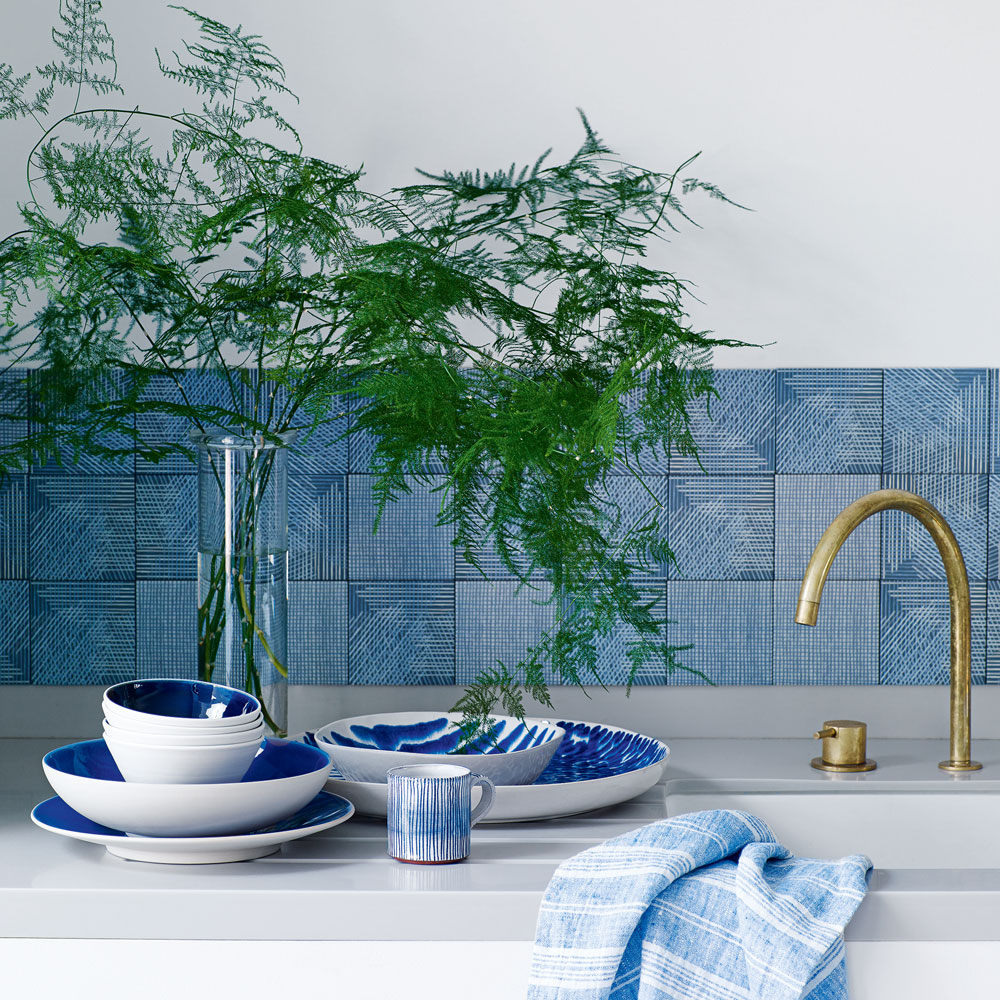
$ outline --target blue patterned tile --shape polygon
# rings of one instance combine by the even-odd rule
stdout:
[[[1000,581],[992,580],[986,583],[987,590],[986,597],[987,604],[986,613],[987,618],[986,627],[985,676],[986,684],[1000,684]]]
[[[777,371],[776,402],[776,468],[779,473],[873,474],[882,472],[882,371],[878,369],[792,369]]]
[[[633,477],[616,476],[606,481],[607,496],[604,509],[607,520],[602,527],[606,535],[612,540],[614,554],[621,552],[635,532],[654,523],[659,525],[658,537],[664,537],[667,532],[669,509],[669,481],[667,477],[646,477],[641,481]],[[650,566],[637,575],[664,579],[668,574],[668,562]]]
[[[929,473],[974,474],[987,472],[987,435],[988,377],[986,369],[887,369],[884,373],[884,440],[883,460],[885,473]]]
[[[198,677],[197,594],[197,582],[193,580],[141,580],[136,582],[136,678],[194,678]]]
[[[208,406],[217,407],[216,419],[208,422],[223,425],[232,425],[232,413],[241,411],[245,387],[239,384],[231,385],[222,374],[212,371],[188,369],[170,375],[153,375],[143,390],[140,402],[163,402],[173,406],[192,405],[202,408]],[[152,411],[137,413],[136,426],[138,437],[147,446],[159,447],[180,445],[192,448],[188,436],[192,424],[186,417],[167,412]],[[138,457],[136,461],[137,471],[167,474],[196,474],[197,464],[183,454],[174,451],[157,462]]]
[[[41,684],[108,685],[132,679],[135,671],[135,584],[105,583],[31,583],[30,591],[32,683]]]
[[[454,546],[454,574],[456,580],[513,579],[519,578],[504,563],[491,539],[485,545],[471,546],[467,553],[463,546]],[[509,538],[508,542],[513,562],[519,573],[526,574],[529,568],[529,563],[521,539]],[[486,491],[482,489],[474,505],[477,527],[492,513],[486,509],[487,498]],[[529,574],[533,577],[541,577],[542,571],[536,568]],[[472,513],[467,507],[466,514]]]
[[[879,582],[874,581],[830,580],[826,583],[816,627],[799,625],[794,620],[800,585],[799,581],[777,581],[774,585],[774,655],[773,675],[775,684],[838,685],[863,685],[879,683]]]
[[[948,522],[961,548],[970,580],[983,580],[986,576],[988,477],[984,475],[883,476],[884,488],[905,490],[925,498],[938,509]],[[899,511],[888,511],[882,514],[882,579],[945,579],[945,573],[942,559],[930,534],[913,516]]]
[[[693,476],[678,478],[670,476],[669,542],[678,563],[670,569],[672,578],[701,579],[771,579],[773,575],[774,521],[774,476]]]
[[[656,445],[642,444],[636,452],[617,455],[611,470],[612,475],[666,476],[669,472],[670,460],[670,451],[667,445]],[[648,375],[643,378],[641,385],[625,394],[621,408],[621,421],[630,433],[641,430],[643,424],[640,409],[641,403],[646,391]]]
[[[775,577],[784,580],[801,580],[815,546],[830,523],[847,505],[881,486],[877,475],[777,475],[775,479]],[[879,514],[863,523],[851,534],[834,560],[829,575],[831,579],[878,579],[880,575]]]
[[[988,501],[989,515],[988,519],[987,566],[987,579],[992,580],[1000,579],[1000,475],[990,475],[988,489]]]
[[[289,587],[289,623],[288,627],[289,655],[289,681],[293,684],[349,684],[348,657],[348,585],[344,582],[323,581],[292,582]]]
[[[607,685],[628,685],[631,667],[629,652],[630,645],[639,638],[638,632],[632,627],[620,623],[609,635],[596,637],[595,644],[597,671],[600,680]],[[662,626],[657,644],[661,652],[648,659],[639,666],[632,683],[639,686],[662,685],[667,679],[665,657],[665,647],[671,642]],[[643,603],[655,601],[650,611],[654,618],[662,622],[666,619],[666,584],[662,582],[638,585],[639,597]]]
[[[17,443],[24,440],[28,432],[28,384],[29,376],[26,369],[11,370],[0,371],[0,452]]]
[[[675,654],[677,661],[692,671],[699,671],[715,684],[730,685],[744,684],[753,685],[770,684],[772,680],[772,657],[773,625],[772,616],[773,584],[768,581],[670,581],[667,586],[668,608],[668,640],[671,646],[692,646]],[[697,673],[679,670],[667,676],[667,683],[681,685],[706,683]]]
[[[137,475],[135,484],[136,578],[141,579],[193,580],[197,577],[198,511],[197,478],[183,475]]]
[[[547,600],[552,590],[544,583],[537,588],[522,587],[519,592],[517,581],[471,581],[455,583],[456,649],[456,683],[467,685],[483,670],[495,668],[499,662],[512,669],[553,625],[555,618],[555,605]]]
[[[131,478],[110,478],[54,476],[45,474],[30,476],[30,521],[31,577],[35,580],[127,580],[135,578],[135,524],[134,483]]]
[[[775,441],[775,408],[774,385],[775,373],[771,370],[717,370],[714,377],[714,385],[722,398],[698,401],[690,407],[691,433],[698,450],[698,456],[682,455],[674,448],[670,459],[670,473],[757,473],[774,471]]]
[[[28,583],[24,581],[5,581],[0,581],[0,684],[21,684],[30,682],[30,637]]]
[[[13,475],[5,480],[0,477],[0,579],[26,579],[28,575],[28,477],[24,475]]]
[[[311,475],[329,475],[342,474],[348,472],[348,441],[345,436],[349,422],[346,398],[337,398],[332,401],[327,414],[319,423],[302,431],[289,457],[289,471],[291,476],[304,477]],[[303,416],[304,421],[310,420],[310,416]]]
[[[78,454],[68,447],[42,465],[33,463],[32,471],[55,475],[132,475],[135,469],[134,441],[131,435],[135,422],[134,415],[129,418],[130,431],[109,431],[96,434],[94,439],[98,446],[113,453],[104,455],[84,449]],[[130,376],[119,370],[109,370],[88,392],[87,404],[108,402],[121,403],[130,391]],[[32,394],[29,400],[30,427],[34,430],[36,425],[38,393],[46,392],[47,381],[57,377],[45,369],[34,369],[31,380]],[[90,425],[92,417],[87,416],[84,421]]]
[[[453,684],[455,676],[455,584],[374,582],[350,585],[348,589],[348,623],[349,679],[351,684],[411,684],[430,685]]]
[[[354,411],[361,409],[368,401],[361,399],[352,399],[349,408],[349,425],[352,429],[347,438],[348,460],[348,469],[350,473],[364,474],[372,472],[372,462],[378,440],[377,436],[366,430],[355,430],[356,422]],[[437,457],[430,457],[419,471],[427,474],[438,475],[444,472],[443,464]]]
[[[950,673],[950,619],[948,589],[945,581],[913,580],[898,580],[881,583],[880,684],[908,685],[948,684]],[[972,684],[984,684],[986,671],[985,651],[986,639],[986,583],[974,580],[970,585],[971,611],[971,662]]]
[[[373,491],[376,476],[351,474],[348,478],[349,506],[349,579],[355,580],[451,580],[454,574],[453,525],[437,526],[443,493],[432,490],[444,480],[440,476],[430,485],[408,476],[411,492],[388,504],[377,532],[373,534],[376,503]]]
[[[347,491],[346,476],[321,474],[297,475],[289,476],[288,488],[289,544],[289,575],[292,580],[344,580],[347,572]]]

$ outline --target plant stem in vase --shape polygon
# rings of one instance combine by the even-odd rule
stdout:
[[[198,678],[249,691],[261,701],[265,722],[276,736],[287,733],[287,573],[288,558],[287,503],[287,453],[296,436],[294,431],[270,436],[243,436],[224,432],[192,431],[191,438],[199,448],[198,589]]]

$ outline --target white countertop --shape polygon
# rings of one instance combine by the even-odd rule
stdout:
[[[329,831],[285,845],[279,853],[253,862],[206,866],[168,866],[125,861],[108,855],[102,847],[61,838],[34,827],[28,816],[33,805],[52,794],[41,773],[40,758],[60,740],[0,739],[0,937],[261,940],[456,940],[529,941],[533,936],[538,906],[551,875],[562,860],[594,844],[666,815],[664,783],[630,802],[583,816],[533,823],[476,827],[471,857],[462,864],[438,867],[403,865],[385,856],[385,823],[359,817]],[[1000,741],[976,741],[974,749],[985,770],[955,779],[935,767],[947,751],[942,741],[872,740],[869,754],[879,759],[879,769],[866,775],[827,775],[807,766],[817,747],[812,740],[674,739],[664,782],[723,789],[771,781],[786,790],[906,787],[912,790],[959,791],[973,783],[979,791],[1000,792]],[[1000,940],[1000,867],[993,869],[875,870],[869,893],[847,932],[851,940]]]

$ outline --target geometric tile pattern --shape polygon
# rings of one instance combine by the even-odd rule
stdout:
[[[30,584],[30,602],[31,679],[34,684],[111,684],[133,678],[135,670],[135,583],[88,583],[40,582]]]
[[[816,626],[804,626],[793,622],[799,589],[799,581],[777,581],[774,586],[774,648],[773,679],[775,684],[874,684],[878,682],[879,666],[879,581],[827,580]]]
[[[137,475],[135,482],[136,578],[154,580],[194,580],[197,575],[197,520],[198,488],[197,477],[182,475]]]
[[[350,583],[348,590],[348,671],[350,684],[451,684],[455,674],[455,584],[402,582]]]
[[[939,684],[947,682],[948,616],[942,562],[927,531],[909,516],[889,511],[858,526],[833,563],[816,628],[792,622],[800,578],[818,537],[844,505],[880,486],[909,490],[928,498],[949,519],[966,559],[973,600],[973,672],[976,683],[1000,681],[1000,371],[980,369],[792,369],[716,371],[719,399],[690,413],[702,465],[683,455],[642,455],[644,487],[623,463],[607,481],[607,512],[623,538],[653,512],[677,562],[651,567],[634,582],[656,618],[667,620],[667,640],[686,669],[668,673],[663,658],[642,665],[635,684],[706,684],[696,671],[718,684]],[[485,578],[453,544],[453,530],[437,524],[440,476],[406,478],[412,491],[388,506],[378,533],[373,536],[372,439],[340,439],[351,414],[335,403],[326,422],[289,455],[289,620],[287,660],[293,683],[315,684],[467,684],[482,667],[514,663],[551,627],[558,609],[543,578],[520,590],[494,552],[479,553]],[[197,655],[194,628],[197,484],[194,464],[180,454],[153,461],[88,457],[30,469],[0,481],[0,683],[104,683],[136,676],[190,676]],[[29,395],[9,374],[0,374],[0,418],[0,444],[24,434]],[[184,394],[227,410],[254,387],[230,386],[213,374],[190,370],[181,376]],[[595,641],[599,674],[609,684],[627,683],[630,634],[621,628]],[[144,438],[167,445],[187,438],[183,420],[137,412],[135,424]],[[167,378],[145,387],[147,397],[182,400],[181,388]],[[636,420],[638,393],[626,405],[626,415]],[[104,389],[120,389],[112,375]]]
[[[988,372],[984,369],[887,369],[884,373],[884,441],[883,472],[888,473],[933,473],[972,474],[988,472],[987,455]]]
[[[31,576],[33,580],[130,580],[135,576],[135,484],[133,478],[115,477],[71,476],[44,474],[30,476]]]
[[[455,675],[457,684],[468,684],[481,670],[495,668],[500,661],[509,666],[516,664],[534,644],[538,642],[555,621],[555,603],[549,600],[551,589],[541,581],[535,590],[524,585],[519,591],[517,581],[456,581],[455,588],[455,626],[456,650]]]
[[[6,480],[0,479],[0,580],[28,579],[28,548],[29,530],[27,484],[28,476],[15,474],[9,476]]]
[[[774,521],[774,476],[702,476],[670,477],[670,503],[668,540],[677,561],[671,575],[686,579],[773,579]]]
[[[988,477],[984,475],[887,475],[882,477],[884,488],[905,490],[922,496],[937,508],[948,522],[960,546],[970,580],[985,580],[986,574]],[[890,511],[882,513],[882,579],[945,579],[945,573],[943,561],[929,532],[912,516],[899,511]]]
[[[670,458],[670,473],[754,473],[775,471],[775,417],[774,370],[742,370],[724,370],[716,372],[712,383],[721,398],[701,399],[690,408],[691,434],[698,451],[698,456],[683,455],[674,450]]]
[[[288,659],[289,682],[293,684],[349,684],[347,630],[347,600],[348,584],[343,581],[305,581],[289,583]]]
[[[816,544],[832,520],[851,502],[880,487],[878,475],[776,475],[775,480],[775,578],[783,580],[801,580]],[[878,514],[861,523],[842,546],[830,568],[829,579],[880,579],[880,548],[879,521],[884,515]]]
[[[878,474],[882,467],[882,371],[869,369],[792,369],[777,371],[776,396],[776,469],[777,473],[860,474]]]
[[[881,583],[880,684],[947,684],[949,680],[950,642],[950,620],[947,582],[935,580],[892,580]],[[971,674],[974,685],[985,682],[986,608],[986,582],[970,582],[971,614]]]
[[[434,491],[435,481],[430,484],[406,476],[409,492],[385,506],[377,532],[373,534],[377,505],[373,489],[377,477],[368,475],[352,475],[349,479],[349,577],[353,580],[451,580],[454,575],[453,527],[436,524],[444,495]]]
[[[713,683],[725,685],[759,685],[772,683],[772,614],[773,584],[765,581],[692,581],[672,580],[667,584],[668,638],[670,645],[676,647],[691,646],[675,653],[676,660],[689,670],[675,670],[666,682],[677,684],[705,684],[705,680],[690,671],[698,671]]]
[[[197,584],[195,580],[138,580],[136,584],[136,678],[187,678],[192,676],[197,662]]]
[[[0,683],[11,684],[21,684],[30,682],[29,644],[30,640],[28,582],[19,580],[0,580]]]

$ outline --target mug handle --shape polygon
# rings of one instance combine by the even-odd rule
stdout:
[[[495,785],[488,777],[473,772],[472,777],[472,786],[480,785],[482,789],[480,800],[470,817],[470,826],[473,826],[487,814],[494,804],[495,792]]]

